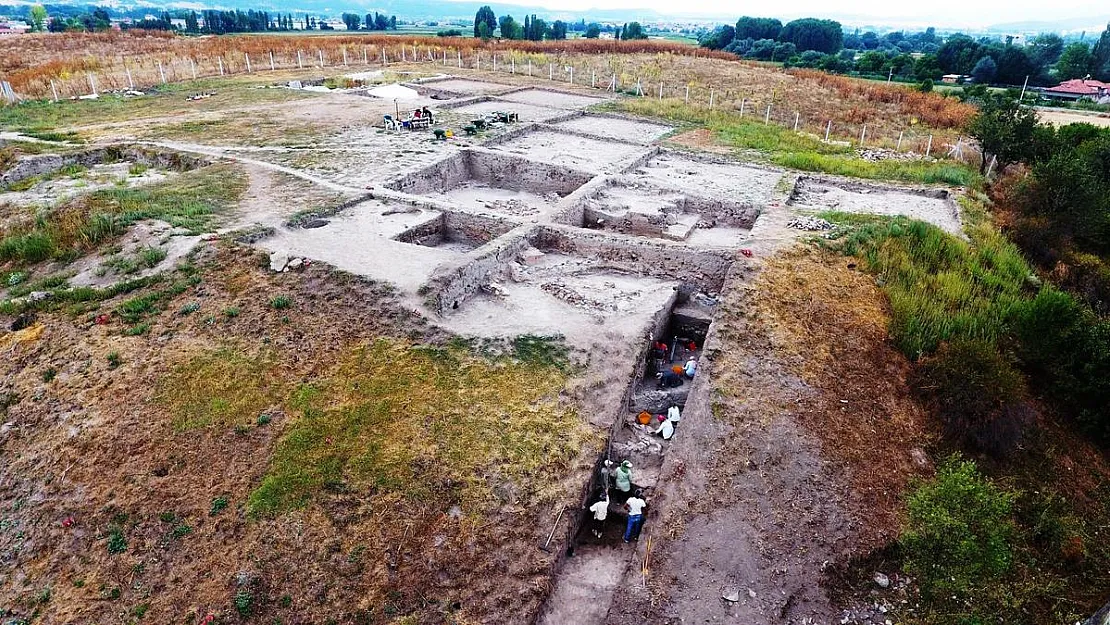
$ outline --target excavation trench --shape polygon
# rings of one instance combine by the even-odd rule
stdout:
[[[660,473],[669,443],[655,432],[671,406],[684,409],[694,379],[678,373],[689,361],[698,362],[717,306],[716,298],[685,282],[652,321],[621,402],[615,409],[604,451],[599,455],[589,479],[581,491],[578,509],[568,511],[564,550],[556,557],[554,587],[534,621],[543,625],[569,623],[584,625],[603,622],[616,590],[636,550],[623,541],[627,520],[624,504],[629,495],[615,488],[613,472],[625,460],[632,462],[632,491],[641,490],[649,508],[661,478]],[[595,523],[589,506],[602,498],[608,492],[608,511],[604,522]],[[678,385],[663,385],[657,375],[670,372],[678,376]],[[643,413],[650,414],[650,423],[644,424],[639,416]],[[681,422],[675,426],[674,436],[682,436]]]

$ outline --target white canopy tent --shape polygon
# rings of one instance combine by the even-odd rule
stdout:
[[[419,94],[416,90],[397,83],[393,83],[376,87],[368,90],[367,93],[371,96],[384,99],[392,99],[395,103],[395,112],[399,117],[399,106],[398,101],[403,100],[413,100],[419,98]]]

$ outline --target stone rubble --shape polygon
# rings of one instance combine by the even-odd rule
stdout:
[[[789,221],[787,227],[808,231],[823,231],[832,230],[835,226],[830,222],[821,218],[811,217],[799,217]]]

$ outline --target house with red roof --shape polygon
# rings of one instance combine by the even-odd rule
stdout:
[[[1088,79],[1072,79],[1061,83],[1054,87],[1044,89],[1041,93],[1048,98],[1074,101],[1082,99],[1086,99],[1099,102],[1110,97],[1110,83]]]

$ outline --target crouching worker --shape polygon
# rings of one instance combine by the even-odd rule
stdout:
[[[642,497],[642,491],[637,489],[633,496],[626,501],[624,506],[628,513],[628,518],[626,528],[623,539],[625,543],[638,539],[643,523],[643,510],[646,506],[646,502]]]
[[[659,426],[653,431],[654,434],[660,436],[665,440],[670,440],[674,434],[674,424],[670,418],[665,415],[659,414],[658,419],[660,422]]]
[[[661,389],[666,388],[673,388],[681,386],[683,383],[683,377],[672,371],[664,371],[656,375],[657,379],[657,388]]]

